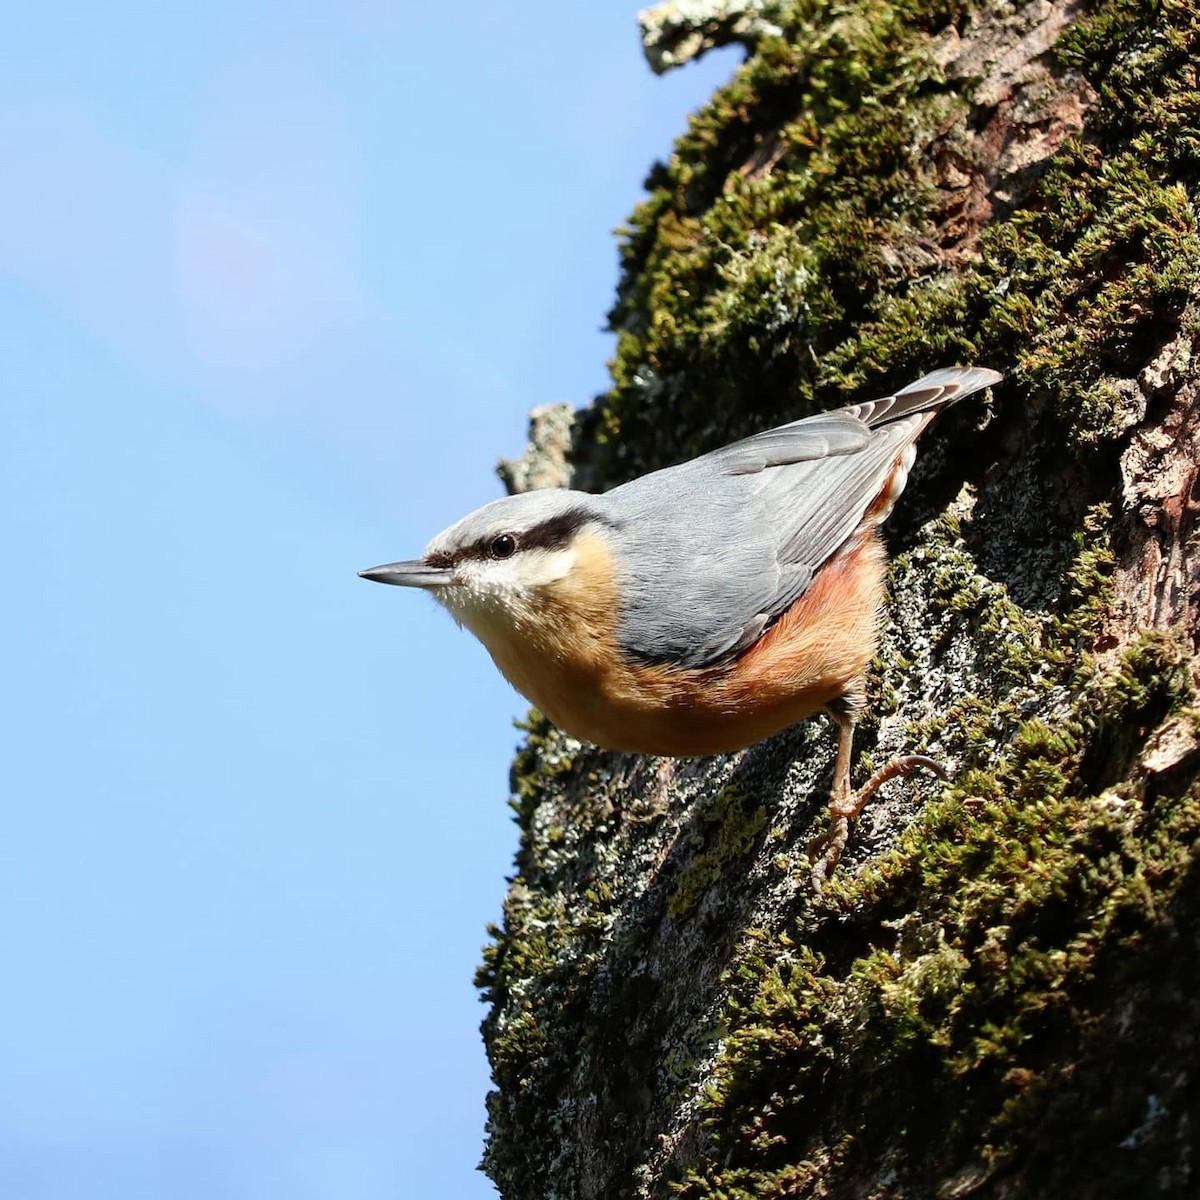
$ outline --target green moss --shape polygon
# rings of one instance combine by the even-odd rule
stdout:
[[[745,856],[754,848],[767,821],[766,811],[762,804],[745,796],[736,787],[730,786],[719,790],[702,814],[700,822],[693,826],[693,844],[701,848],[680,873],[668,900],[668,911],[672,918],[680,919],[691,913],[727,867]]]
[[[1200,281],[1200,241],[1191,204],[1182,184],[1162,179],[1153,163],[1158,154],[1152,142],[1139,140],[1127,151],[1105,155],[1094,145],[1076,141],[1062,153],[1042,187],[1046,208],[1019,216],[987,234],[985,270],[999,283],[1007,280],[1008,292],[990,311],[984,328],[998,340],[1014,335],[1024,342],[1016,360],[1016,371],[1038,389],[1074,400],[1059,406],[1075,444],[1089,445],[1122,432],[1120,396],[1110,381],[1137,371],[1145,360],[1144,348],[1177,326]]]
[[[1114,677],[1084,716],[1088,738],[1088,751],[1080,765],[1080,775],[1094,787],[1104,787],[1124,777],[1150,733],[1170,715],[1184,709],[1192,697],[1192,650],[1183,640],[1161,631],[1149,631],[1123,653]]]
[[[815,407],[819,393],[859,385],[873,364],[821,369],[849,329],[870,318],[872,304],[893,304],[898,283],[915,284],[906,319],[914,321],[956,303],[957,286],[950,272],[926,285],[928,257],[905,263],[904,248],[918,244],[932,188],[916,166],[921,148],[962,102],[956,86],[945,83],[927,49],[927,33],[968,7],[962,4],[811,1],[791,5],[782,38],[767,38],[734,79],[694,119],[669,162],[650,174],[651,195],[636,211],[622,245],[623,279],[610,320],[620,336],[598,437],[622,453],[600,469],[614,480],[633,468],[657,465],[780,415],[799,416]],[[962,348],[948,345],[890,349],[895,365]],[[704,440],[679,445],[680,431]],[[722,429],[710,429],[711,415],[720,414]]]

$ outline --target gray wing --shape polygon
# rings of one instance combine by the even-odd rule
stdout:
[[[893,395],[769,430],[688,462],[625,484],[602,498],[621,527],[619,557],[625,569],[620,635],[623,650],[638,658],[695,667],[713,664],[746,648],[807,589],[816,571],[849,540],[887,483],[898,459],[942,408],[1000,379],[995,372],[972,368],[953,368],[933,373]]]

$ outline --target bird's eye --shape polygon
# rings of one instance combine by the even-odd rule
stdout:
[[[502,534],[492,540],[489,547],[489,553],[493,559],[506,559],[514,553],[517,547],[516,538],[510,534]]]

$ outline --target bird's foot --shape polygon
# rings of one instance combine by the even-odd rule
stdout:
[[[825,881],[837,865],[848,840],[850,821],[858,817],[867,804],[882,785],[899,776],[909,776],[919,769],[927,770],[944,780],[948,778],[946,771],[933,759],[924,755],[901,755],[895,757],[876,771],[857,792],[850,793],[847,787],[842,793],[835,792],[830,799],[831,826],[824,843],[824,853],[814,866],[811,877],[812,886],[818,894],[822,891]]]

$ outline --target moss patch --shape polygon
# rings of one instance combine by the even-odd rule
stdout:
[[[753,848],[767,821],[765,808],[756,801],[750,801],[735,787],[728,787],[718,792],[711,805],[703,814],[702,823],[693,836],[696,845],[702,847],[681,871],[668,900],[668,913],[674,918],[681,918],[691,913],[727,867],[735,863]]]

